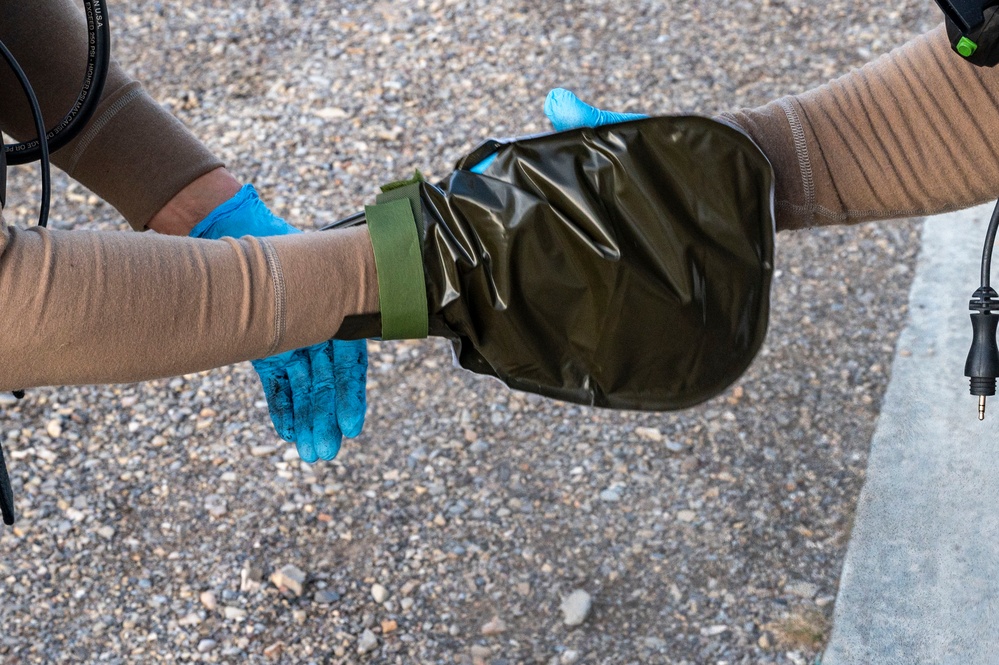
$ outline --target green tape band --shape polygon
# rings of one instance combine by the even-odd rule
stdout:
[[[365,213],[374,252],[378,281],[382,328],[382,339],[412,339],[428,337],[428,309],[423,267],[423,261],[415,218],[408,197],[396,200],[365,207]]]
[[[424,227],[423,212],[420,193],[421,189],[420,181],[408,181],[407,182],[397,183],[383,187],[383,191],[376,198],[376,204],[382,204],[402,199],[408,200],[411,205],[411,210],[416,221],[416,227],[421,243],[423,239]]]

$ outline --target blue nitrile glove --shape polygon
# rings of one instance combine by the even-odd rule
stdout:
[[[564,131],[581,127],[595,127],[649,117],[641,114],[611,112],[597,109],[583,102],[573,92],[560,88],[550,90],[545,101],[544,111],[556,131]]]
[[[287,352],[251,362],[261,380],[273,424],[279,436],[295,444],[302,459],[308,463],[333,459],[339,450],[342,436],[355,437],[362,431],[366,407],[366,393],[367,348],[365,340],[349,341],[331,340],[314,346]],[[191,237],[210,239],[229,237],[282,235],[302,232],[272,213],[260,199],[252,185],[246,184],[233,198],[219,206],[189,232]]]
[[[543,110],[557,132],[584,127],[594,127],[638,119],[647,118],[643,114],[620,113],[610,112],[597,109],[583,102],[573,93],[565,89],[559,88],[550,91],[547,96]],[[475,173],[483,174],[496,158],[496,154],[492,154],[469,170]]]

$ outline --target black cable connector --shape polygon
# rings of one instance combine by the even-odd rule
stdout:
[[[985,413],[986,397],[996,395],[996,381],[999,376],[999,348],[996,335],[999,324],[999,314],[994,313],[992,309],[999,309],[999,295],[990,287],[982,287],[976,291],[970,304],[973,333],[973,342],[965,365],[965,376],[970,378],[970,393],[979,397],[978,414],[980,420],[984,420]]]
[[[979,397],[978,410],[979,420],[984,420],[985,415],[986,397],[996,395],[996,380],[999,375],[999,352],[996,335],[999,317],[993,310],[999,310],[999,295],[990,285],[991,260],[996,237],[999,232],[999,201],[997,201],[987,230],[981,265],[981,286],[973,295],[969,305],[973,328],[973,342],[965,365],[965,376],[970,378],[971,394]]]

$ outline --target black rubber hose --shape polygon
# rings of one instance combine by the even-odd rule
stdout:
[[[4,523],[8,525],[13,525],[15,521],[15,508],[12,488],[1,447],[0,450],[0,514]]]
[[[67,144],[81,132],[96,110],[107,76],[109,67],[111,47],[107,12],[103,0],[83,0],[87,20],[89,39],[89,50],[85,75],[81,90],[73,106],[61,121],[44,133],[48,138],[48,151],[54,152]],[[4,146],[8,164],[14,165],[28,163],[41,159],[43,150],[42,142],[37,138],[30,141]]]
[[[21,86],[29,103],[38,136],[43,137],[42,141],[36,141],[39,145],[41,175],[42,179],[42,192],[38,224],[44,228],[47,224],[51,194],[51,181],[48,142],[45,138],[44,122],[41,110],[36,96],[25,73],[4,43],[0,40],[0,53],[13,71]]]
[[[993,250],[997,233],[999,229],[999,202],[998,200],[996,206],[993,212],[987,232],[982,261],[981,270],[981,285],[982,289],[988,289],[990,286],[990,273]]]

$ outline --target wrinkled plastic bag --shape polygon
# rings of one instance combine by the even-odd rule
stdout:
[[[773,172],[765,156],[740,129],[706,117],[660,117],[501,142],[491,140],[458,162],[456,170],[438,184],[419,182],[381,194],[379,201],[410,198],[423,254],[430,333],[450,339],[461,367],[498,378],[512,388],[572,402],[620,409],[671,410],[693,406],[722,392],[747,369],[762,344],[767,328],[774,245]],[[376,337],[382,334],[378,316],[348,317],[338,338]],[[494,151],[498,156],[481,176],[468,170]]]

